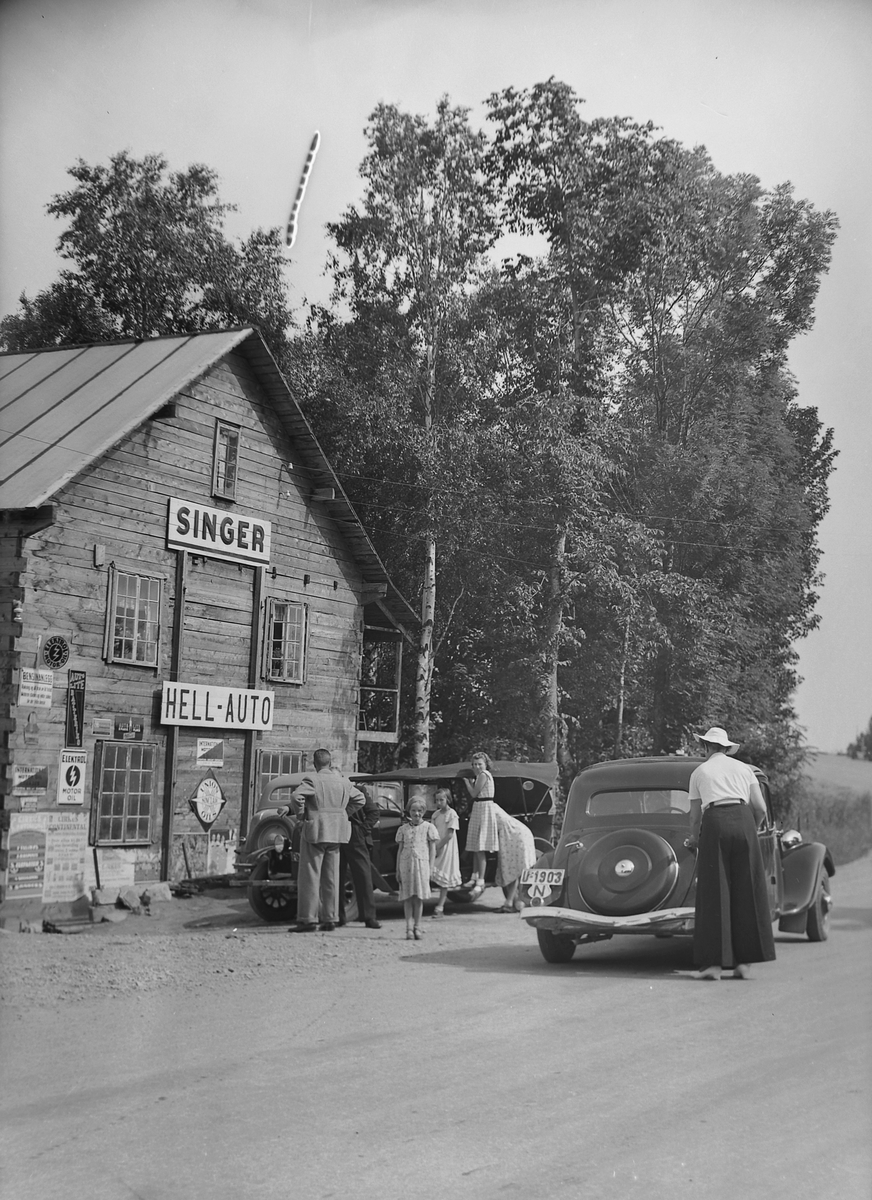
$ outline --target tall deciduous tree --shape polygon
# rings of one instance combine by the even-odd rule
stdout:
[[[152,154],[138,160],[123,151],[110,158],[108,166],[92,166],[80,160],[69,171],[77,186],[53,198],[47,211],[68,223],[57,244],[61,258],[69,264],[54,283],[31,299],[22,294],[18,311],[0,321],[0,340],[10,350],[128,337],[142,338],[169,333],[192,332],[241,323],[258,324],[278,359],[284,357],[291,320],[283,274],[280,231],[257,230],[237,247],[223,233],[224,217],[233,208],[219,199],[216,173],[198,164],[180,172],[168,172],[166,159]]]
[[[418,558],[421,629],[416,674],[414,756],[417,765],[425,765],[429,759],[431,690],[433,682],[440,521],[439,482],[450,463],[456,471],[460,448],[447,369],[452,316],[494,238],[490,193],[483,169],[485,146],[483,135],[470,129],[467,109],[452,107],[445,97],[439,102],[434,122],[383,103],[372,114],[365,132],[369,149],[360,167],[365,189],[360,208],[352,206],[330,230],[340,253],[331,262],[336,284],[335,300],[347,304],[358,326],[368,325],[403,349],[403,373],[409,390],[391,419],[397,442],[411,448],[418,462],[419,488],[414,546]]]

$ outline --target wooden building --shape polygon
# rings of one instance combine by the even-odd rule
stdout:
[[[0,680],[0,792],[3,832],[0,872],[7,900],[40,897],[44,903],[74,899],[99,877],[103,885],[225,872],[263,782],[278,774],[310,765],[313,749],[326,745],[343,771],[355,770],[366,743],[397,740],[399,651],[412,611],[397,594],[332,469],[257,331],[245,329],[0,356]]]

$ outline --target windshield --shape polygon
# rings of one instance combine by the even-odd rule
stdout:
[[[689,792],[681,789],[636,789],[638,790],[611,791],[594,793],[587,801],[586,812],[591,816],[610,816],[620,814],[650,814],[676,812],[686,813],[690,811]]]

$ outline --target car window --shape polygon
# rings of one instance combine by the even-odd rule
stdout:
[[[403,810],[403,791],[402,784],[398,782],[380,782],[362,785],[364,789],[371,798],[375,800],[382,815],[402,816]]]
[[[588,814],[594,816],[609,816],[621,814],[648,814],[667,813],[671,810],[679,810],[685,813],[690,811],[689,792],[681,789],[634,789],[634,790],[599,792],[589,797],[586,808]]]

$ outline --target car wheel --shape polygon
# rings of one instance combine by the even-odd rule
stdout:
[[[248,886],[248,899],[251,907],[260,918],[269,922],[292,921],[296,918],[297,906],[296,890],[289,888],[264,888],[256,886]],[[250,885],[269,878],[269,863],[265,857],[255,865],[250,876]]]
[[[831,902],[829,880],[826,869],[822,868],[814,901],[808,912],[806,930],[808,939],[813,942],[819,942],[827,940],[829,932],[829,925]]]
[[[540,950],[545,960],[550,963],[568,963],[575,953],[576,943],[568,936],[556,934],[544,929],[538,929],[537,934]]]
[[[642,913],[657,907],[670,895],[678,876],[678,865],[674,850],[666,840],[649,830],[631,828],[606,834],[584,852],[572,881],[584,906],[589,906],[593,911],[604,915],[619,916]]]

